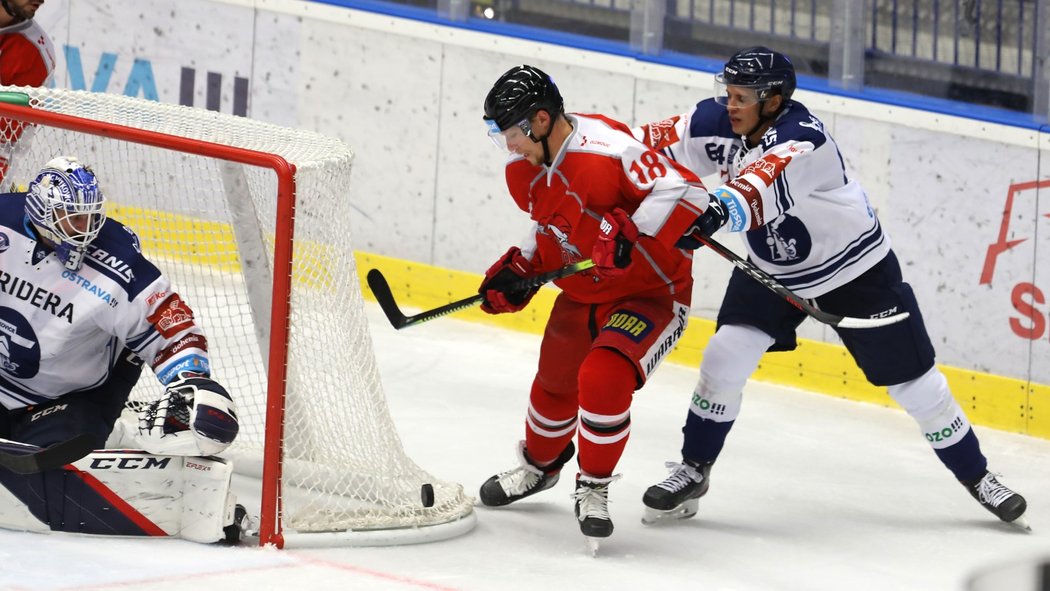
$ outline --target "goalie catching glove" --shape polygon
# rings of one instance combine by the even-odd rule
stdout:
[[[234,441],[239,429],[234,402],[228,392],[216,382],[206,377],[185,375],[168,384],[163,396],[143,410],[139,420],[139,442],[145,450],[156,454],[202,456],[211,456],[222,452]]]
[[[511,248],[501,258],[488,269],[478,291],[485,299],[481,306],[482,311],[491,314],[516,312],[525,308],[540,287],[524,289],[514,289],[515,284],[533,275],[533,268],[529,260],[523,256],[520,249],[516,246]]]

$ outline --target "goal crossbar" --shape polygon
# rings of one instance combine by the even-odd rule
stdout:
[[[262,444],[261,501],[258,527],[259,543],[284,547],[286,538],[283,516],[286,493],[281,486],[286,463],[286,418],[288,400],[291,329],[295,264],[302,268],[303,262],[294,260],[297,167],[283,155],[131,126],[46,109],[51,94],[45,94],[37,100],[44,108],[7,103],[4,91],[0,96],[0,118],[96,136],[101,138],[189,154],[272,171],[276,177],[276,207],[278,212],[268,233],[272,238],[272,285],[269,315],[269,341],[260,345],[266,360],[265,440]],[[376,534],[386,526],[366,523],[362,526],[333,526],[330,531],[322,522],[308,540],[296,545],[330,545],[320,541],[327,535],[338,543],[339,531],[361,530],[363,539],[375,538],[377,544],[440,540],[451,535],[420,534],[410,541],[407,532],[421,529],[409,519],[407,523],[393,522],[389,529],[396,532],[388,537]],[[469,498],[463,498],[462,487],[454,486],[460,492],[442,493],[445,513],[459,511],[458,519],[444,520],[459,522],[448,528],[456,535],[469,529],[473,524]],[[151,109],[143,100],[107,96],[97,99],[102,102],[127,102],[136,109]],[[336,496],[342,499],[348,492],[321,484],[315,494],[320,498]],[[321,472],[349,488],[344,475],[332,469],[331,460],[326,460]],[[383,505],[382,485],[370,484],[368,496],[373,504]],[[254,122],[207,111],[215,117],[240,120],[228,125],[239,126]],[[360,482],[381,480],[373,471],[365,470]],[[405,458],[396,471],[420,470]],[[59,101],[63,92],[96,98],[80,91],[42,91],[58,94]],[[319,510],[319,515],[338,515],[340,511],[330,508]],[[393,486],[395,497],[404,495],[403,486]],[[312,253],[309,240],[304,254],[309,259]],[[203,115],[188,112],[205,122],[200,125],[208,127]],[[413,513],[413,510],[395,509],[401,513]],[[171,110],[172,106],[164,105],[155,108]],[[314,455],[328,457],[327,453],[318,452]],[[297,439],[311,438],[297,433]],[[165,117],[178,117],[174,115],[164,112]],[[423,471],[423,481],[430,480]],[[384,403],[380,413],[386,413]],[[88,108],[88,114],[97,114]]]

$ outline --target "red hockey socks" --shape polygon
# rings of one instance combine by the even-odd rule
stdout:
[[[637,379],[635,366],[619,352],[600,346],[589,353],[579,371],[579,397],[580,414],[579,461],[582,472],[592,477],[605,478],[612,475],[627,443],[630,431],[630,406]]]
[[[575,435],[577,424],[577,399],[576,392],[557,394],[544,390],[536,379],[533,383],[530,395],[530,403],[526,420],[526,429],[525,446],[528,457],[536,463],[546,464],[556,459],[563,452]]]

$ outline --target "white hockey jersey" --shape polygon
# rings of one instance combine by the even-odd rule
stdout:
[[[891,245],[861,186],[848,176],[839,149],[820,121],[798,102],[791,101],[756,147],[748,148],[740,137],[733,133],[726,108],[709,99],[699,102],[691,112],[632,130],[638,139],[663,152],[701,177],[718,173],[724,184],[710,191],[724,203],[729,219],[723,231],[742,232],[751,261],[803,298],[815,298],[845,284],[865,272],[888,254]]]
[[[162,384],[172,381],[181,371],[210,375],[207,341],[186,303],[171,288],[168,279],[142,255],[137,236],[121,223],[108,218],[98,236],[88,248],[83,266],[76,272],[67,270],[51,249],[38,241],[25,213],[25,193],[0,194],[0,403],[9,410],[42,403],[70,393],[97,387],[105,381],[120,352],[127,346],[153,369]]]

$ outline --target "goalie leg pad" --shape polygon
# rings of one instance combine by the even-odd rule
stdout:
[[[158,456],[139,451],[97,451],[65,468],[27,476],[18,475],[0,469],[0,528],[44,532],[48,531],[120,536],[174,536],[205,544],[224,539],[223,527],[233,522],[234,501],[230,492],[231,466],[221,459],[177,456]]]

